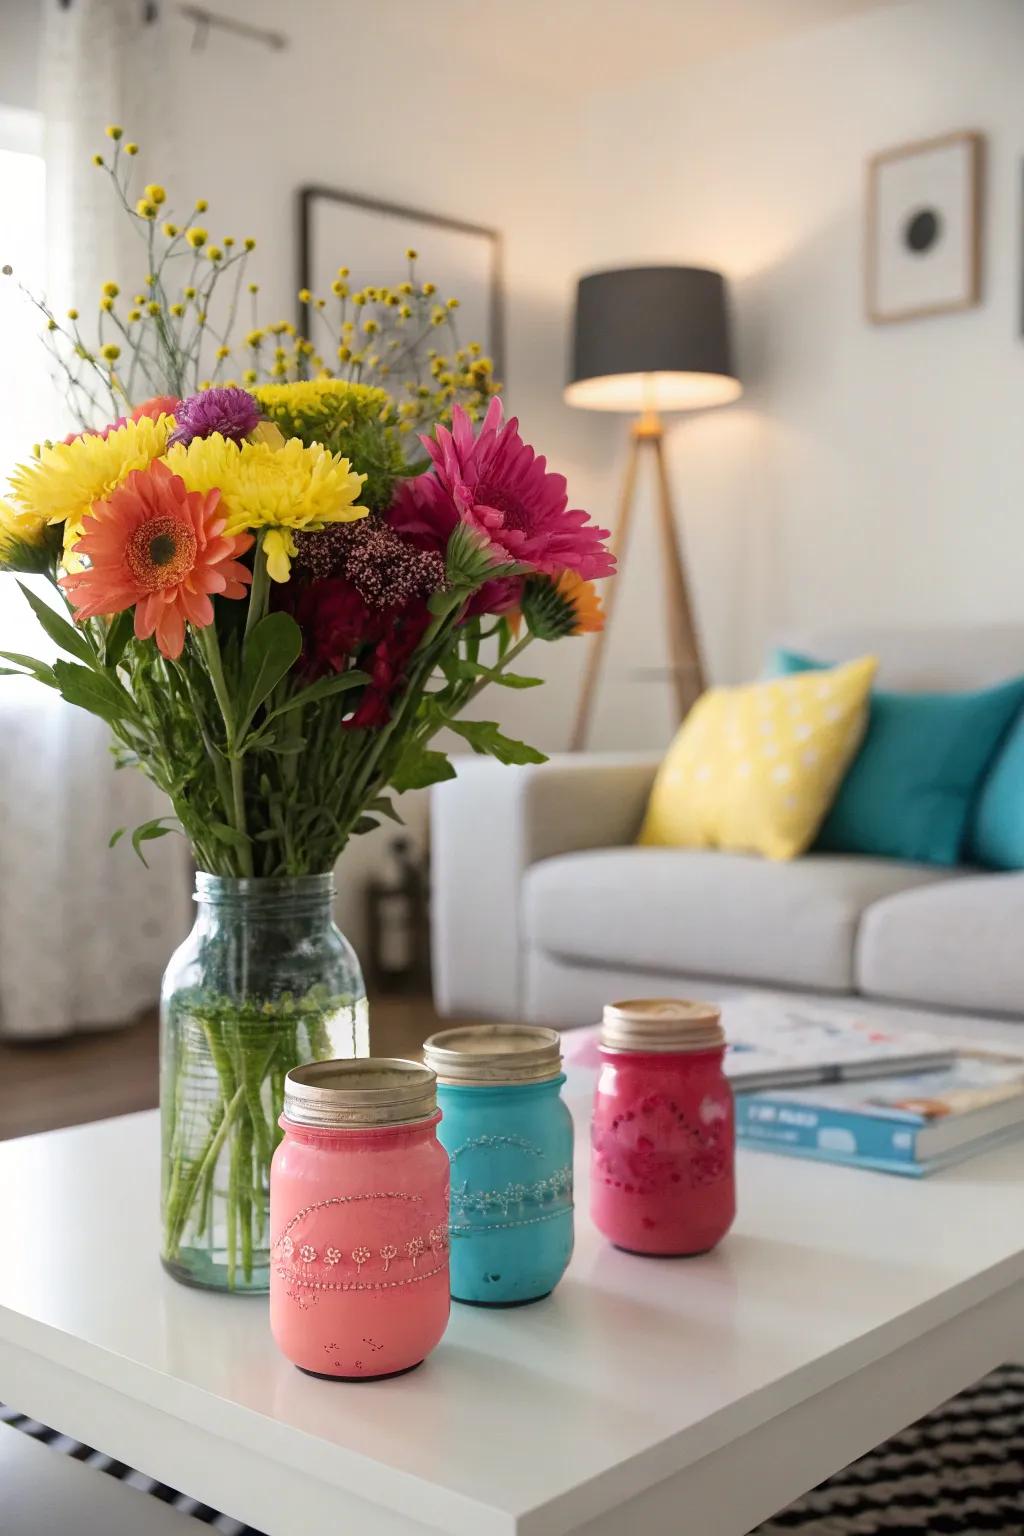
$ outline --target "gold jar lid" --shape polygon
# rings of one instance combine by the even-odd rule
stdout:
[[[284,1086],[284,1114],[293,1124],[323,1128],[369,1128],[414,1123],[431,1117],[436,1112],[436,1078],[434,1072],[419,1063],[396,1058],[365,1058],[349,1060],[326,1060],[295,1067],[287,1073]]]
[[[500,1086],[544,1082],[559,1076],[562,1070],[560,1036],[556,1030],[535,1026],[506,1024],[456,1027],[434,1034],[424,1043],[424,1059],[442,1084],[474,1086]]]
[[[713,1004],[685,999],[634,999],[609,1004],[604,1007],[600,1036],[602,1046],[613,1051],[630,1052],[696,1052],[723,1046],[725,1038],[720,1021],[720,1009]]]

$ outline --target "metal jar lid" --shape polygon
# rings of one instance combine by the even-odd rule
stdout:
[[[635,999],[606,1005],[603,1011],[600,1039],[602,1046],[613,1051],[630,1052],[699,1052],[723,1046],[725,1037],[720,1022],[720,1011],[714,1004],[682,999]]]
[[[560,1075],[562,1069],[560,1039],[557,1031],[536,1026],[497,1024],[457,1027],[434,1034],[425,1041],[424,1058],[441,1083],[450,1085],[491,1086],[526,1084],[548,1081]]]
[[[436,1078],[434,1072],[419,1063],[395,1058],[365,1058],[349,1060],[326,1060],[295,1067],[286,1074],[284,1089],[284,1114],[293,1124],[323,1128],[369,1128],[414,1123],[431,1117],[436,1112]]]

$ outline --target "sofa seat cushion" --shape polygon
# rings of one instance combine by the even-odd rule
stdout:
[[[903,891],[880,901],[864,915],[857,944],[856,979],[858,989],[867,995],[976,1012],[1024,1012],[1024,874],[972,874],[936,887]]]
[[[543,860],[528,869],[523,888],[524,933],[530,946],[562,958],[597,964],[840,991],[853,989],[855,935],[864,909],[895,893],[939,882],[959,883],[956,874],[941,869],[852,856],[815,855],[782,865],[749,855],[707,850],[638,847],[591,850]]]

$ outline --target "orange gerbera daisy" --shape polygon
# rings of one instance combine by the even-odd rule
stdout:
[[[89,557],[89,568],[63,576],[60,583],[73,605],[77,619],[112,615],[135,606],[135,635],[142,640],[154,635],[162,655],[175,660],[183,650],[186,620],[201,629],[214,621],[211,593],[230,598],[244,598],[252,574],[236,559],[255,542],[250,534],[224,535],[226,516],[219,511],[220,491],[189,492],[180,478],[158,460],[131,474],[106,500],[97,500],[84,520],[84,533],[75,546],[76,553]]]
[[[521,605],[521,611],[533,637],[551,641],[572,635],[581,635],[600,631],[604,625],[604,615],[600,598],[592,581],[581,578],[577,571],[566,569],[556,577],[540,576],[529,577],[524,584]]]

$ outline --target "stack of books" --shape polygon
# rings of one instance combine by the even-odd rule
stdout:
[[[722,1014],[731,1043],[726,1068],[736,1092],[737,1139],[744,1146],[920,1177],[1020,1134],[1024,1127],[1024,1038],[1021,1057],[996,1049],[961,1047],[919,1031],[910,1031],[879,1016],[864,1018],[828,1006],[803,1005],[754,994],[726,1004]]]

